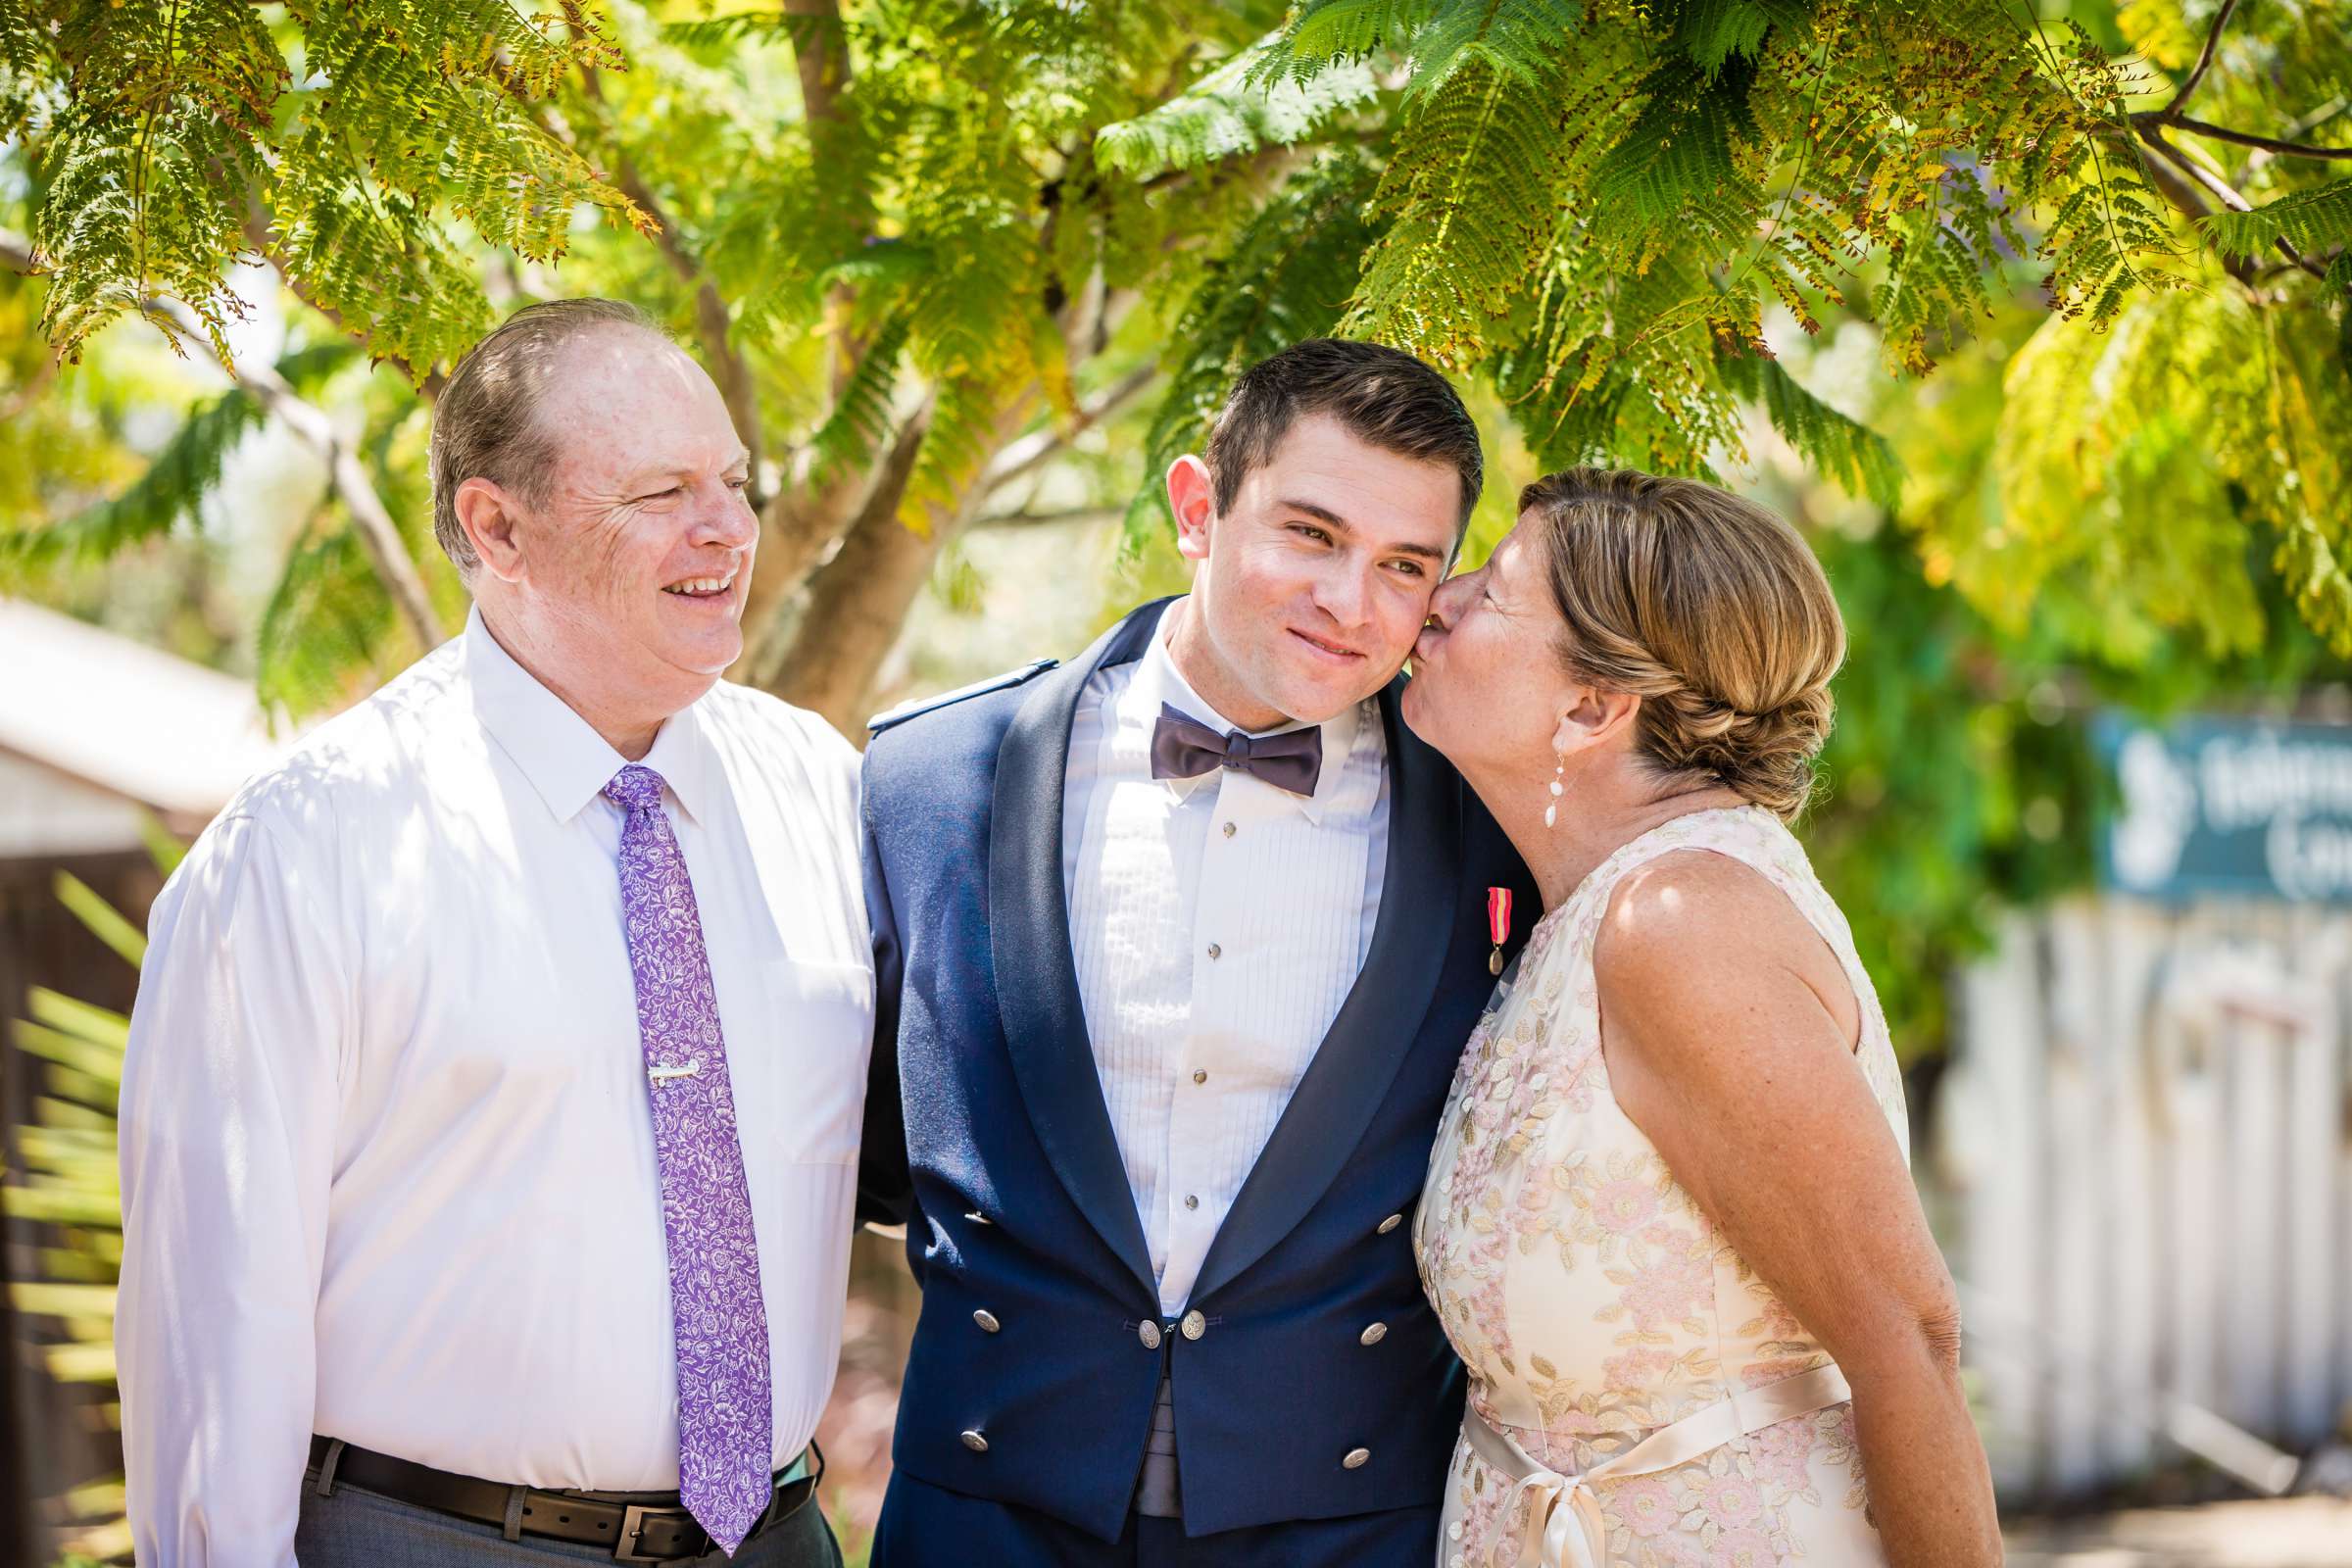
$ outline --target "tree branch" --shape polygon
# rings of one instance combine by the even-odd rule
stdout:
[[[811,157],[824,189],[824,171],[848,169],[853,161],[849,144],[852,128],[846,100],[852,78],[852,61],[837,0],[784,0],[783,13],[802,22],[791,33]],[[826,311],[831,344],[829,391],[837,399],[856,371],[865,345],[850,327],[854,292],[848,284],[837,283],[828,292]],[[872,216],[864,185],[846,179],[840,195],[849,205],[850,227],[870,232]]]
[[[2222,179],[2171,145],[2154,126],[2143,124],[2135,127],[2141,139],[2232,211],[2247,213],[2255,210],[2252,204]],[[2286,238],[2280,237],[2275,247],[2290,262],[2315,277],[2325,277],[2327,270],[2306,258]]]
[[[2132,117],[2135,126],[2167,126],[2226,142],[2261,150],[2279,156],[2328,160],[2352,161],[2352,148],[2333,148],[2238,131],[2187,117],[2165,112],[2137,114]]]
[[[141,301],[141,313],[177,342],[197,345],[322,461],[327,468],[330,485],[350,514],[362,546],[397,610],[423,650],[438,647],[448,635],[433,608],[416,564],[356,452],[339,438],[327,414],[302,398],[272,368],[250,365],[241,369],[219,359],[198,323],[188,319],[176,302],[159,297]]]
[[[421,577],[391,515],[375,490],[356,451],[337,436],[325,412],[300,398],[272,368],[256,367],[238,375],[287,427],[293,430],[326,461],[332,485],[351,516],[361,544],[421,649],[437,648],[448,635],[433,609]]]
[[[1155,363],[1141,366],[1107,389],[1093,402],[1082,407],[1064,428],[1047,427],[1004,446],[980,478],[980,492],[984,496],[1030,472],[1062,452],[1076,436],[1117,415],[1153,383],[1159,371]]]
[[[612,183],[654,221],[656,245],[679,280],[694,290],[697,335],[739,435],[748,450],[753,488],[751,503],[756,513],[763,508],[767,499],[761,488],[762,452],[761,423],[756,379],[749,363],[730,341],[731,310],[699,259],[685,244],[675,224],[617,138],[608,130],[614,162]],[[600,74],[593,65],[581,66],[583,90],[602,120],[605,110]],[[550,131],[571,141],[568,128],[550,123]],[[567,4],[575,28],[585,25]]]
[[[1049,512],[1018,512],[985,514],[973,519],[972,527],[999,528],[1023,527],[1075,522],[1100,523],[1114,521],[1124,517],[1123,508],[1082,507]]]
[[[193,344],[249,391],[293,433],[318,455],[327,467],[330,483],[350,514],[363,547],[393,603],[423,650],[436,647],[447,638],[415,563],[357,454],[337,436],[328,415],[300,397],[272,368],[250,366],[242,369],[219,360],[206,333],[172,300],[151,298],[141,301],[140,312],[177,343]],[[22,273],[33,272],[33,255],[28,241],[0,229],[0,259]]]
[[[2149,157],[2143,152],[2138,162],[2152,186],[2180,212],[2193,220],[2210,216],[2212,209],[2193,186],[2166,160]],[[2217,258],[2226,271],[2251,291],[2259,288],[2258,277],[2251,264],[2240,258],[2222,255]]]
[[[2211,66],[2221,34],[2236,8],[2237,0],[2224,0],[2215,17],[2193,69],[2163,112],[2167,117],[2179,111],[2201,82]]]
[[[968,525],[980,508],[982,487],[976,474],[952,495],[927,503],[915,526],[870,504],[844,537],[839,552],[809,578],[808,607],[770,689],[789,702],[818,711],[847,735],[858,736],[874,677],[902,634],[909,608],[921,591],[943,547]],[[1012,392],[998,410],[986,439],[988,450],[1003,450],[1030,418],[1039,393],[1033,384]]]

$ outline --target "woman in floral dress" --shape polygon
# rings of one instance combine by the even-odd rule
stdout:
[[[1771,513],[1706,485],[1630,472],[1572,470],[1528,487],[1518,526],[1486,566],[1444,585],[1417,652],[1404,716],[1459,767],[1527,858],[1545,907],[1465,1051],[1415,1226],[1423,1279],[1471,1379],[1440,1544],[1440,1568],[1699,1564],[1991,1564],[2001,1556],[1985,1462],[1960,1392],[1953,1290],[1909,1183],[1902,1093],[1884,1017],[1845,924],[1786,824],[1805,803],[1845,638],[1828,584],[1800,537]]]

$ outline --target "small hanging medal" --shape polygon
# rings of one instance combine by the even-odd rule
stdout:
[[[1494,886],[1488,889],[1488,914],[1493,947],[1489,965],[1491,974],[1499,976],[1504,969],[1503,946],[1509,935],[1513,893],[1508,887]]]

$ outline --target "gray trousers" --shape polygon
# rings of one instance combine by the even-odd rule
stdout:
[[[558,1568],[561,1563],[613,1562],[612,1547],[528,1536],[508,1542],[497,1527],[451,1516],[337,1482],[330,1496],[321,1498],[308,1483],[303,1491],[294,1550],[303,1568]],[[844,1568],[842,1555],[812,1493],[794,1513],[773,1523],[744,1544],[741,1553],[732,1559],[716,1549],[690,1562],[703,1568]]]

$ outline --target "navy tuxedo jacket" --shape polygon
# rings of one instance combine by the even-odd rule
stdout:
[[[907,1258],[923,1292],[893,1446],[895,1466],[933,1487],[1035,1509],[1115,1542],[1130,1513],[1163,1361],[1171,1375],[1188,1535],[1437,1503],[1464,1397],[1461,1371],[1418,1283],[1409,1225],[1455,1063],[1491,990],[1487,888],[1513,888],[1521,938],[1537,907],[1534,888],[1506,840],[1452,769],[1399,721],[1400,677],[1379,695],[1392,791],[1386,881],[1368,959],[1208,1251],[1190,1303],[1205,1321],[1195,1339],[1162,1322],[1147,1247],[1095,1067],[1072,959],[1061,860],[1064,769],[1074,704],[1095,668],[1140,658],[1166,602],[1135,611],[1071,665],[1036,669],[911,713],[879,720],[863,763],[866,878],[880,999],[860,1183],[866,1216],[907,1220]]]

